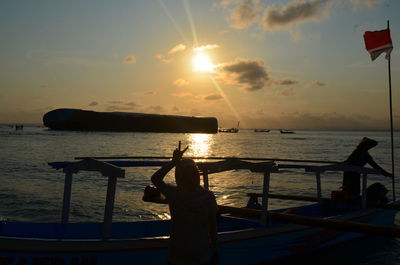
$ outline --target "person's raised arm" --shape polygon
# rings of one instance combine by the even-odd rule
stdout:
[[[152,182],[160,191],[162,193],[166,191],[167,187],[166,183],[163,180],[164,178],[168,173],[181,159],[184,153],[188,148],[188,147],[181,151],[180,148],[180,142],[179,144],[179,148],[174,150],[173,155],[171,160],[164,165],[152,175],[151,180]]]
[[[375,169],[381,172],[384,176],[389,177],[393,177],[393,174],[390,173],[385,170],[381,167],[374,161],[372,157],[371,157],[368,162],[368,164],[369,164]]]

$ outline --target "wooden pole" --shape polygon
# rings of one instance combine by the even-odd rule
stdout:
[[[388,56],[388,70],[389,90],[389,98],[390,118],[390,122],[391,142],[391,150],[392,170],[392,175],[393,173],[392,183],[393,201],[397,200],[396,199],[395,192],[395,180],[394,175],[395,177],[394,166],[394,154],[393,125],[392,103],[392,94],[391,75],[391,58],[389,53]],[[389,24],[389,19],[387,22],[387,29],[390,29]]]
[[[334,219],[326,219],[315,217],[310,217],[295,215],[271,212],[268,212],[268,218],[272,220],[281,222],[290,223],[309,226],[314,227],[320,227],[344,231],[374,235],[393,237],[400,238],[400,228],[393,226],[385,226],[375,225],[351,221],[346,221]],[[227,206],[219,206],[220,213],[230,213],[239,215],[259,218],[263,212],[260,210],[250,209],[233,207]]]
[[[322,201],[322,196],[321,183],[320,172],[316,172],[316,176],[317,190],[317,198],[319,203],[323,202]]]
[[[70,204],[71,200],[72,182],[72,173],[68,172],[67,172],[65,176],[64,192],[63,197],[63,206],[61,219],[61,223],[63,224],[67,224],[69,220]]]
[[[115,197],[117,180],[117,177],[112,176],[108,176],[108,183],[106,199],[104,216],[103,229],[103,238],[110,238],[111,236],[111,230],[113,213]]]
[[[263,188],[263,192],[262,203],[261,208],[262,206],[262,212],[261,221],[262,225],[267,225],[268,205],[270,181],[270,172],[268,171],[264,173]]]

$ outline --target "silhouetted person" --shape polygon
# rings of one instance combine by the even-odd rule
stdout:
[[[367,151],[376,146],[378,142],[369,138],[364,137],[358,145],[357,147],[351,154],[344,163],[350,165],[358,166],[363,167],[367,164],[371,165],[375,169],[381,172],[384,176],[391,177],[394,176],[389,173],[382,168],[374,161],[372,157]],[[344,172],[343,179],[343,190],[347,191],[350,201],[354,203],[359,201],[360,191],[360,174],[355,172]]]
[[[168,259],[168,264],[183,265],[218,264],[218,254],[216,242],[217,234],[216,220],[217,214],[217,206],[214,194],[210,191],[206,190],[200,186],[200,174],[195,162],[191,159],[181,159],[187,148],[180,152],[179,148],[174,151],[172,160],[155,172],[151,178],[153,183],[166,198],[168,202],[171,215],[171,229]],[[177,186],[168,185],[163,180],[166,174],[175,166],[175,178]],[[210,246],[212,253],[211,258],[209,255]]]

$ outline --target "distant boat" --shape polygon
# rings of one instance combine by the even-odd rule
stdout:
[[[57,109],[46,113],[43,117],[43,122],[46,127],[55,130],[92,131],[107,131],[130,132],[145,132],[180,133],[217,133],[218,125],[218,120],[214,117],[205,117],[183,116],[170,115],[150,114],[139,113],[117,112],[99,112],[76,109]]]
[[[218,129],[218,132],[225,133],[238,133],[239,131],[239,125],[240,123],[239,120],[236,128],[232,127],[233,128],[222,128]]]
[[[254,129],[254,132],[270,132],[270,130],[262,129]]]
[[[295,132],[294,131],[284,130],[281,129],[280,132],[282,134],[294,134]]]

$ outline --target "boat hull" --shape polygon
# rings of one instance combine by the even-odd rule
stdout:
[[[56,265],[63,264],[107,265],[112,264],[165,264],[167,258],[168,240],[168,231],[164,231],[162,236],[110,239],[99,239],[93,238],[81,239],[75,238],[72,232],[67,239],[49,238],[29,238],[5,236],[0,237],[0,264],[52,264]],[[280,260],[292,256],[311,252],[323,248],[366,236],[363,234],[297,225],[274,224],[270,227],[262,227],[257,223],[250,220],[224,217],[223,223],[230,227],[221,228],[218,237],[220,252],[220,264],[257,264]],[[393,225],[396,211],[375,209],[362,211],[356,214],[349,215],[340,219],[380,225]],[[168,230],[166,221],[152,221],[150,226],[141,226],[142,232],[161,230]],[[126,233],[129,234],[129,227],[125,226]],[[117,234],[123,232],[115,229]]]

